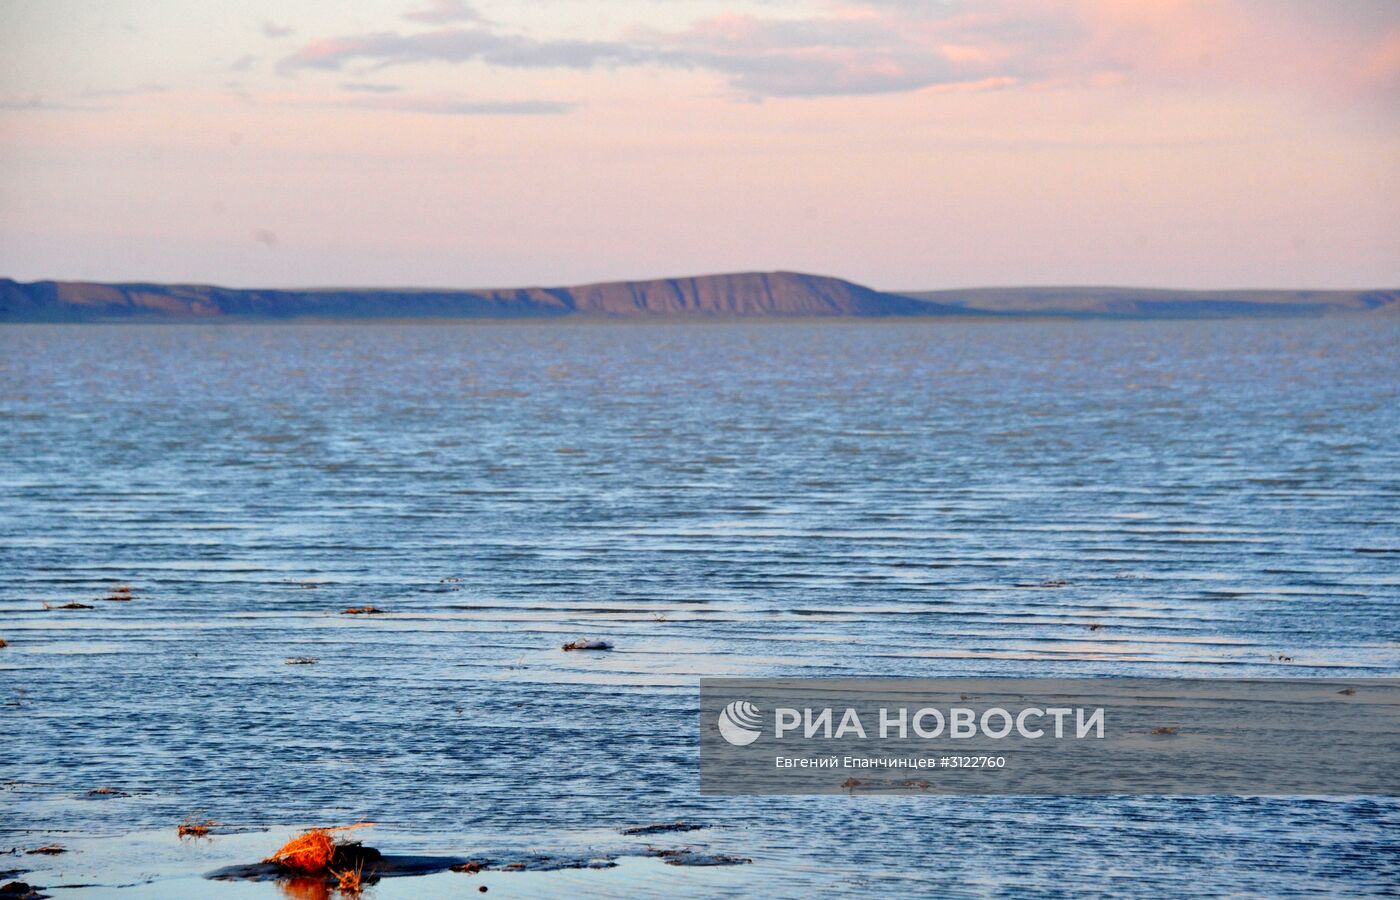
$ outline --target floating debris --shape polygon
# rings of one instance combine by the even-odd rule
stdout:
[[[848,777],[841,785],[842,788],[849,791],[862,784],[862,781],[853,777]]]
[[[604,854],[560,857],[534,853],[499,867],[501,871],[556,871],[568,869],[600,869],[617,867],[614,856]]]
[[[196,818],[194,813],[184,819],[177,827],[177,835],[181,838],[198,838],[208,836],[212,828],[220,824],[213,820],[201,820]]]
[[[1291,656],[1285,655],[1281,652],[1277,654],[1271,654],[1269,657],[1270,661],[1287,662],[1291,662],[1295,659]]]
[[[1104,627],[1102,623],[1091,623],[1088,627],[1089,630],[1095,632],[1100,630]]]
[[[3,639],[0,639],[0,650],[8,646],[8,642]]]
[[[1017,582],[1015,586],[1019,588],[1062,588],[1071,585],[1070,581],[1062,579],[1047,579],[1037,582],[1026,581],[1022,582]]]
[[[1347,687],[1337,692],[1342,695],[1349,696],[1355,695],[1356,691],[1354,688]]]
[[[132,588],[128,585],[123,584],[115,587],[110,594],[103,598],[105,601],[120,602],[128,602],[132,600]]]
[[[75,601],[71,601],[67,603],[59,605],[51,604],[46,602],[42,603],[45,610],[65,610],[88,609],[93,609],[93,605],[81,603]]]
[[[87,791],[86,797],[100,797],[119,798],[130,797],[129,793],[116,788],[105,786]]]
[[[723,866],[751,864],[752,858],[739,857],[721,853],[707,853],[689,848],[667,849],[648,848],[648,855],[662,859],[666,864],[676,866]]]
[[[68,852],[66,848],[59,844],[54,843],[27,850],[26,853],[30,855],[58,855]]]
[[[706,826],[695,824],[688,824],[681,820],[677,820],[676,822],[629,827],[621,830],[622,835],[646,835],[662,833],[684,832],[704,829]]]
[[[285,665],[312,665],[318,662],[317,657],[303,656],[289,657],[285,660]]]
[[[348,615],[375,614],[383,614],[384,611],[372,605],[348,608],[344,610],[342,614]]]
[[[581,638],[564,644],[562,649],[566,651],[582,650],[603,651],[613,650],[613,646],[609,641]]]
[[[473,860],[450,866],[450,871],[455,872],[469,874],[476,874],[482,871],[482,864]]]
[[[1173,726],[1159,726],[1152,729],[1151,734],[1154,735],[1176,735],[1178,731],[1177,727]]]
[[[0,898],[7,900],[43,900],[49,896],[40,892],[32,886],[27,883],[15,880],[0,885]]]

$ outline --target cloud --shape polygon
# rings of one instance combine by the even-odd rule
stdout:
[[[857,14],[836,14],[805,19],[771,19],[752,16],[726,15],[703,20],[682,31],[633,28],[616,40],[548,40],[501,32],[483,26],[442,28],[416,33],[385,31],[336,37],[310,42],[278,63],[283,74],[310,69],[338,70],[349,64],[364,64],[372,69],[432,62],[449,63],[477,62],[504,68],[566,68],[584,70],[599,67],[649,65],[720,73],[736,91],[753,98],[902,92],[928,87],[1018,80],[1027,68],[1009,51],[992,45],[982,34],[985,16],[944,14],[941,28],[911,28],[910,17],[924,21],[927,14],[896,14],[867,9]]]
[[[241,72],[250,70],[257,60],[256,56],[248,54],[239,57],[228,66],[229,70]]]
[[[494,29],[460,3],[440,2],[405,18],[434,25],[471,20],[471,27],[441,27],[421,32],[384,31],[316,40],[280,61],[278,71],[337,70],[352,63],[377,68],[425,63],[478,63],[505,68],[589,70],[600,67],[653,66],[717,73],[738,95],[752,99],[977,89],[985,87],[1074,85],[1178,89],[1331,90],[1354,96],[1400,94],[1400,3],[1360,0],[1340,14],[1335,4],[1312,0],[1278,3],[1261,0],[1167,0],[1128,4],[1112,0],[951,0],[939,4],[906,0],[850,0],[822,14],[799,19],[729,14],[705,18],[679,30],[633,27],[612,40],[540,39]]]
[[[400,87],[392,84],[357,82],[344,82],[339,85],[341,90],[353,92],[380,93],[389,93],[399,91]]]
[[[538,41],[518,36],[500,34],[483,29],[445,29],[407,35],[394,32],[379,32],[314,41],[280,62],[279,71],[286,73],[302,69],[338,70],[348,63],[362,60],[375,68],[426,62],[460,63],[478,60],[503,67],[534,68],[560,67],[586,69],[601,64],[638,63],[649,61],[650,57],[620,42],[572,41]]]
[[[294,33],[294,29],[290,27],[282,26],[270,21],[265,21],[260,25],[260,30],[266,37],[276,39],[289,36]]]
[[[350,108],[421,114],[460,116],[531,116],[564,114],[572,111],[576,105],[571,103],[548,101],[490,101],[472,100],[449,97],[411,97],[373,96],[360,98],[339,105]]]
[[[128,97],[164,93],[170,90],[169,85],[146,83],[135,87],[93,90],[89,90],[79,95],[84,98],[95,99]]]
[[[565,114],[575,109],[576,103],[542,100],[486,100],[451,94],[400,94],[391,86],[361,86],[357,88],[341,85],[350,92],[351,96],[296,95],[265,98],[265,102],[285,106],[313,108],[330,108],[448,116],[541,116]]]
[[[48,100],[37,94],[23,99],[0,99],[0,112],[50,112],[54,111],[101,112],[107,111],[111,107],[86,104],[58,102]]]
[[[438,25],[456,22],[477,22],[482,21],[481,17],[475,10],[459,0],[429,0],[428,8],[404,13],[402,18],[411,21]]]

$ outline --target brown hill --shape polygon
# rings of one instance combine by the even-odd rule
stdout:
[[[1007,287],[911,292],[904,295],[965,311],[1003,316],[1045,316],[1091,318],[1223,318],[1246,317],[1310,317],[1359,313],[1400,314],[1400,290],[1188,290],[1117,287]]]
[[[0,321],[74,321],[139,318],[146,319],[242,317],[248,318],[486,317],[585,315],[612,317],[717,317],[721,316],[770,317],[928,315],[955,311],[913,298],[879,292],[839,279],[788,272],[731,274],[647,281],[603,283],[577,287],[467,290],[371,289],[233,289],[207,285],[111,284],[42,281],[28,284],[0,279]]]
[[[321,318],[338,319],[410,317],[495,318],[571,316],[648,318],[928,316],[1126,318],[1312,317],[1345,314],[1400,315],[1400,290],[1344,291],[1194,291],[1108,287],[1035,287],[952,290],[900,294],[881,292],[840,279],[788,272],[728,274],[660,280],[600,283],[575,287],[460,290],[406,289],[235,289],[209,285],[40,281],[28,284],[0,278],[0,321],[188,320],[230,318],[265,319]]]

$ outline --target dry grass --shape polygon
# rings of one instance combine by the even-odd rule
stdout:
[[[1154,735],[1177,735],[1177,728],[1173,726],[1159,726],[1152,729],[1151,734]]]
[[[278,851],[263,861],[273,862],[293,870],[308,873],[326,872],[334,858],[337,844],[331,833],[352,830],[369,826],[374,823],[358,823],[353,825],[330,828],[313,828],[295,837],[282,846]]]
[[[67,849],[60,844],[52,843],[25,851],[30,855],[56,855],[66,853]]]
[[[382,614],[383,610],[369,604],[368,606],[347,608],[343,612],[343,614],[350,615],[373,614]]]
[[[120,789],[109,786],[102,786],[86,792],[88,797],[116,797],[120,798],[129,797],[130,794]]]
[[[192,814],[184,819],[177,827],[177,835],[181,838],[198,838],[208,836],[212,828],[220,824],[213,820],[201,820]]]
[[[266,862],[275,862],[287,868],[308,873],[313,873],[325,871],[334,857],[335,843],[328,829],[312,829],[287,842],[273,855],[267,858]]]
[[[361,862],[352,869],[346,869],[342,871],[337,871],[333,869],[328,870],[332,876],[336,878],[336,886],[342,894],[359,895],[363,888],[363,863]]]

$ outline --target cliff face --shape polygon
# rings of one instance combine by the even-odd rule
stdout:
[[[358,318],[407,316],[498,317],[579,315],[645,317],[751,316],[756,317],[925,315],[956,311],[904,296],[881,293],[840,279],[781,272],[733,274],[649,281],[604,283],[577,287],[444,291],[422,290],[242,290],[203,285],[105,284],[74,282],[38,282],[27,284],[0,279],[0,321],[73,321],[128,318],[295,317]]]
[[[731,315],[736,316],[856,316],[923,315],[938,311],[936,306],[909,298],[881,293],[846,281],[796,273],[748,273],[650,281],[595,284],[566,290],[568,304],[576,312],[616,315],[665,314]]]

